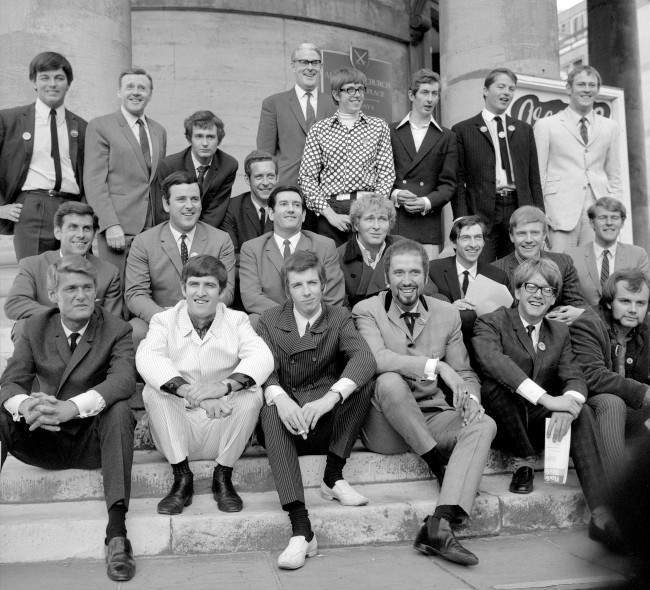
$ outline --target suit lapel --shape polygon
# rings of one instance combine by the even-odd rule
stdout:
[[[589,276],[595,287],[597,291],[600,295],[601,291],[600,277],[598,276],[596,259],[593,247],[593,243],[588,243],[585,248],[585,263]]]
[[[22,120],[23,128],[22,138],[26,156],[25,161],[25,173],[26,173],[33,153],[35,126],[35,104],[32,104],[23,114]]]
[[[507,310],[516,335],[520,343],[526,350],[533,360],[535,368],[537,371],[536,356],[532,341],[521,320],[517,308],[512,308]],[[541,341],[541,333],[540,335],[540,343]]]
[[[447,284],[448,292],[450,293],[452,301],[455,301],[463,298],[463,296],[458,281],[458,277],[456,273],[455,262],[455,257],[452,257],[451,262],[454,264],[449,264],[443,271],[443,277]]]
[[[305,134],[306,135],[308,131],[305,119],[299,102],[296,94],[295,89],[289,90],[289,106],[292,112],[296,118],[300,126]]]
[[[66,123],[69,139],[69,153],[74,173],[76,177],[78,177],[77,162],[77,158],[79,138],[78,118],[66,109],[65,112]]]
[[[513,135],[517,129],[516,120],[506,114],[506,131],[509,145]]]
[[[116,114],[117,120],[127,141],[131,146],[140,165],[146,176],[148,174],[147,167],[141,147],[135,137],[122,113],[118,111]],[[152,171],[155,170],[152,158]]]
[[[418,165],[425,156],[442,140],[443,134],[430,123],[422,143],[413,160],[410,167],[411,169]],[[410,132],[409,135],[413,135]]]
[[[260,220],[255,204],[253,202],[252,197],[249,192],[248,195],[244,197],[242,205],[244,210],[244,214],[248,223],[249,223],[252,228],[255,228],[255,234],[260,236],[259,232]]]
[[[189,253],[190,257],[197,255],[206,253],[208,249],[208,236],[203,225],[203,221],[196,224],[196,229]],[[175,249],[179,257],[180,262],[180,254],[177,247]]]
[[[161,151],[161,146],[162,142],[157,129],[149,118],[145,117],[146,118],[152,145],[151,148],[151,162],[152,160],[150,175],[150,181],[152,181],[155,175]],[[144,155],[143,160],[144,162]]]
[[[282,269],[284,261],[282,254],[278,248],[274,238],[274,234],[270,233],[268,237],[264,246],[264,251],[267,257],[271,262],[280,274]]]
[[[61,353],[63,346],[67,351],[67,365],[61,377],[57,390],[57,395],[68,378],[70,374],[89,352],[91,349],[99,321],[96,311],[94,312],[86,329],[76,346],[74,353],[70,353],[69,345],[62,328],[60,329],[61,335],[57,334],[57,347]]]
[[[396,135],[400,142],[403,146],[412,162],[416,157],[417,152],[416,151],[414,141],[410,129],[410,125],[405,124],[395,130]],[[408,173],[405,171],[404,176]],[[412,168],[412,163],[410,168]]]
[[[494,147],[491,136],[486,123],[480,112],[476,117],[473,118],[472,122],[476,125],[478,133],[483,137],[489,146],[492,152],[494,152]]]
[[[390,306],[387,312],[387,317],[389,321],[397,327],[400,331],[404,333],[408,340],[412,341],[415,338],[410,333],[403,318],[401,318],[401,312],[400,310],[394,301],[391,301]],[[416,333],[414,327],[414,335]],[[423,328],[420,328],[420,333]],[[386,296],[388,296],[389,291]]]
[[[278,336],[277,342],[279,347],[287,354],[291,356],[307,350],[314,350],[316,347],[314,337],[310,334],[306,334],[302,339],[299,335],[297,326],[293,311],[293,307],[291,303],[287,301],[284,305],[280,316],[275,326]],[[323,307],[323,312],[311,330],[315,332],[321,332],[324,330],[318,327],[323,324],[325,310]]]
[[[584,144],[578,132],[578,128],[570,122],[566,116],[566,109],[559,113],[559,119],[561,123],[569,132],[580,144],[580,145],[584,147]]]
[[[552,334],[546,320],[543,320],[540,328],[540,332],[538,342],[537,351],[533,358],[534,364],[534,368],[532,378],[535,382],[544,367],[548,351],[551,346]]]
[[[160,230],[160,236],[161,248],[169,258],[177,272],[179,277],[180,277],[182,270],[182,266],[180,257],[180,253],[170,229],[169,222],[167,222]],[[194,240],[196,242],[199,233],[197,227],[197,232],[195,233]],[[193,242],[192,247],[192,251],[195,245]]]

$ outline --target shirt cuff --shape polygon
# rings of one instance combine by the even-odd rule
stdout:
[[[431,209],[432,208],[431,203],[428,197],[422,197],[424,200],[425,204],[424,209],[421,213],[423,216],[427,214]]]
[[[238,372],[236,372],[227,377],[227,379],[237,382],[240,385],[241,389],[248,389],[254,387],[256,384],[255,380],[251,377],[245,374]]]
[[[394,204],[396,208],[397,208],[401,207],[397,200],[397,198],[398,192],[402,189],[393,189],[391,193],[390,194],[390,198],[391,200]]]
[[[431,381],[435,380],[437,376],[436,372],[438,360],[437,358],[435,359],[427,359],[424,370],[424,375],[426,379]]]
[[[183,396],[178,395],[177,391],[182,385],[186,385],[190,384],[181,376],[177,376],[164,383],[159,389],[163,392],[180,397]]]
[[[586,399],[584,395],[574,390],[568,390],[563,393],[563,396],[570,396],[574,398],[582,404],[586,403]]]
[[[280,395],[284,394],[288,395],[282,387],[278,385],[269,385],[264,392],[265,400],[267,405],[274,405],[274,400]]]
[[[342,400],[340,401],[344,401],[356,390],[357,386],[355,382],[348,378],[341,378],[334,384],[329,389],[339,392],[341,394]]]
[[[68,399],[77,406],[80,418],[85,418],[94,416],[100,413],[106,406],[104,398],[96,391],[92,389]]]
[[[531,379],[527,377],[520,385],[515,392],[523,397],[532,404],[536,405],[538,401],[546,392],[545,390],[538,385]]]
[[[11,414],[14,421],[20,421],[22,416],[19,412],[19,407],[22,402],[30,397],[29,395],[25,394],[18,394],[11,397],[5,401],[4,406],[7,411]]]

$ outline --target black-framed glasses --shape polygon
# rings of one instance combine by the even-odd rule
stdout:
[[[540,286],[530,282],[524,282],[523,286],[526,292],[532,294],[536,294],[539,290],[545,296],[553,296],[556,294],[556,290],[554,287],[546,286]]]
[[[297,64],[303,67],[309,67],[307,66],[315,67],[319,67],[323,64],[321,60],[315,60],[295,59],[297,60],[293,60],[293,63]]]
[[[366,90],[366,86],[359,86],[357,87],[352,87],[342,88],[341,87],[340,92],[346,93],[347,95],[351,97],[356,95],[357,94],[361,95],[365,94]]]

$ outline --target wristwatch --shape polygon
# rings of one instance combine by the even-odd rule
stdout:
[[[332,388],[331,387],[329,391],[331,391],[335,393],[339,396],[339,399],[337,403],[342,403],[343,399],[343,395],[342,394],[339,390]]]

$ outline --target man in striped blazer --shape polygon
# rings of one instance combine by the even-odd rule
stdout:
[[[282,508],[289,513],[292,530],[290,542],[278,559],[279,568],[296,569],[304,566],[305,558],[317,554],[317,541],[311,527],[306,507],[298,454],[328,454],[320,490],[324,497],[351,506],[367,504],[368,500],[352,488],[343,478],[342,471],[366,415],[372,393],[371,379],[376,367],[372,353],[356,329],[348,311],[341,307],[328,305],[322,301],[326,282],[324,266],[314,252],[298,250],[284,262],[283,279],[289,299],[285,304],[266,310],[257,324],[257,331],[271,348],[275,361],[275,368],[265,385],[265,404],[260,412],[262,433]]]

